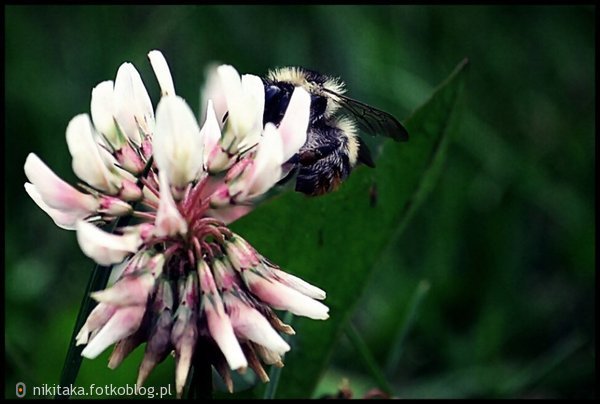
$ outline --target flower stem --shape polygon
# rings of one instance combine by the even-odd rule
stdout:
[[[281,374],[283,368],[272,365],[269,373],[269,377],[270,381],[267,385],[262,399],[274,399],[277,391],[279,381]],[[291,326],[294,318],[292,312],[287,312],[283,320],[283,322]],[[282,337],[288,342],[290,336],[286,335]]]
[[[191,380],[188,392],[188,399],[212,399],[213,388],[212,375],[212,366],[209,360],[205,347],[208,344],[202,344],[202,341],[198,341],[193,366]]]
[[[60,380],[60,384],[61,388],[55,398],[60,399],[64,399],[69,398],[69,394],[63,395],[60,391],[70,391],[63,388],[73,385],[76,379],[81,365],[82,359],[81,353],[84,346],[76,346],[76,335],[83,325],[96,303],[90,296],[91,292],[103,289],[106,285],[111,272],[111,267],[105,267],[97,264],[93,271],[87,286],[80,309],[71,338]]]

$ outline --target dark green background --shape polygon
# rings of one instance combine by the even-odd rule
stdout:
[[[114,79],[118,66],[126,60],[136,64],[155,104],[160,94],[145,54],[152,49],[162,49],[170,65],[177,91],[197,112],[204,68],[213,61],[233,64],[240,72],[262,74],[274,66],[300,65],[345,78],[351,96],[390,111],[402,120],[426,100],[459,61],[467,56],[471,62],[459,135],[452,139],[439,183],[370,278],[352,319],[381,365],[386,362],[398,325],[420,280],[431,286],[418,311],[414,325],[404,342],[401,361],[391,380],[399,397],[595,397],[595,326],[594,289],[595,277],[594,171],[595,159],[595,6],[288,6],[99,6],[79,7],[5,6],[5,300],[6,397],[14,397],[14,384],[19,381],[37,385],[57,383],[76,313],[93,264],[79,250],[74,233],[60,229],[25,195],[23,165],[27,154],[34,151],[63,178],[75,183],[64,135],[67,122],[76,114],[89,111],[90,91],[99,81]],[[333,392],[343,378],[348,378],[357,397],[375,385],[348,341],[342,336],[316,395]],[[102,383],[134,383],[134,374],[116,371],[103,376]],[[170,383],[172,363],[165,363],[152,379],[157,386]],[[347,234],[368,243],[370,234]]]

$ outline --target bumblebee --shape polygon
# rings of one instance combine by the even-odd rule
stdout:
[[[390,114],[344,95],[346,86],[341,80],[314,71],[299,67],[285,67],[270,71],[263,80],[265,91],[265,103],[263,123],[271,122],[277,125],[281,122],[295,87],[299,86],[305,89],[311,96],[310,115],[306,142],[295,156],[287,163],[291,165],[290,173],[280,182],[284,183],[295,177],[295,190],[311,196],[321,195],[336,190],[347,177],[355,166],[360,163],[370,167],[375,167],[370,150],[358,134],[359,129],[373,135],[382,135],[398,141],[408,141],[408,133],[404,126]]]

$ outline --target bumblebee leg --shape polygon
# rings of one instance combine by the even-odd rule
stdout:
[[[306,166],[311,165],[324,158],[327,157],[337,150],[338,146],[339,145],[329,144],[322,146],[318,147],[304,150],[298,153],[298,161],[301,165]]]

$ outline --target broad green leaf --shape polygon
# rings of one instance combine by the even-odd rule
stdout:
[[[232,226],[235,231],[246,239],[262,254],[289,272],[295,274],[325,290],[328,294],[325,302],[330,308],[330,318],[324,322],[296,317],[294,324],[297,334],[290,339],[292,349],[286,356],[276,398],[310,397],[329,359],[332,350],[365,285],[372,268],[391,239],[397,236],[421,201],[434,184],[439,174],[449,136],[456,122],[455,106],[462,86],[466,63],[464,60],[425,104],[405,122],[411,137],[407,143],[386,142],[375,169],[357,168],[339,191],[318,198],[309,198],[297,193],[287,193],[262,206]],[[255,394],[260,397],[262,388],[257,386]]]

